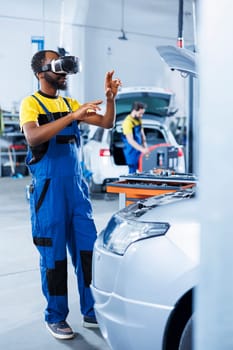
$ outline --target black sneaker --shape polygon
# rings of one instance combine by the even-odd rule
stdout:
[[[95,317],[85,316],[83,318],[83,327],[88,328],[98,328],[99,326]]]
[[[57,323],[50,323],[46,322],[46,326],[48,330],[55,338],[60,339],[70,339],[74,337],[74,334],[71,328],[66,321],[61,321]]]

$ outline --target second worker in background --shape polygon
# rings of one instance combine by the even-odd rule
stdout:
[[[146,108],[145,104],[138,102],[134,102],[132,106],[131,112],[125,119],[123,123],[123,130],[124,152],[125,157],[129,170],[129,174],[136,173],[139,163],[139,158],[141,153],[146,154],[150,152],[147,146],[146,139],[143,128],[142,123],[142,118],[145,112]]]

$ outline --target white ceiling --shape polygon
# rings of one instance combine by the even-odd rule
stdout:
[[[30,0],[21,0],[20,7],[17,0],[11,0],[7,2],[0,1],[0,15],[9,17],[9,13],[14,17],[42,19],[44,21],[71,23],[78,26],[82,26],[104,30],[118,33],[123,25],[125,31],[128,37],[131,35],[151,36],[157,38],[173,39],[177,37],[178,31],[178,18],[179,4],[180,0],[48,0],[38,0],[33,2],[33,6],[29,6]],[[183,37],[188,44],[192,44],[194,39],[193,36],[193,5],[197,0],[184,0],[183,33]],[[122,4],[124,4],[124,14],[122,17]]]
[[[149,85],[168,86],[173,89],[175,84],[174,73],[171,78],[174,82],[168,79],[170,71],[162,61],[156,49],[160,45],[171,45],[175,46],[178,34],[178,13],[180,0],[124,0],[124,16],[122,17],[122,0],[9,0],[0,2],[0,13],[2,40],[2,48],[0,55],[2,66],[8,66],[12,67],[11,71],[2,70],[2,81],[14,80],[12,94],[10,95],[2,88],[1,99],[8,110],[13,95],[16,102],[31,88],[31,72],[28,64],[32,53],[31,36],[44,36],[46,40],[46,47],[51,48],[61,47],[72,48],[72,52],[80,56],[85,63],[84,70],[85,74],[73,78],[71,88],[74,92],[74,96],[80,99],[91,99],[95,96],[101,96],[102,90],[102,80],[106,70],[114,68],[126,86],[142,84]],[[193,0],[184,0],[184,22],[183,31],[184,43],[186,47],[194,44],[193,25]],[[122,26],[122,19],[127,38],[128,42],[118,40]],[[15,65],[15,56],[20,63]],[[180,93],[176,90],[177,96],[182,94],[182,88]],[[13,79],[17,73],[18,79]],[[92,80],[95,84],[89,84]],[[22,55],[17,54],[22,51]]]
[[[102,28],[104,30],[120,32],[122,25],[128,38],[133,35],[150,36],[157,38],[175,39],[178,35],[178,22],[179,0],[93,0],[80,0],[77,5],[75,15],[73,18],[74,22],[83,21],[83,24],[88,27]],[[183,37],[187,43],[189,45],[193,44],[194,38],[193,32],[194,26],[194,21],[193,12],[195,1],[193,0],[184,0],[183,14]],[[85,20],[83,17],[83,11],[84,7],[85,6]],[[82,1],[84,1],[85,5],[83,7]]]

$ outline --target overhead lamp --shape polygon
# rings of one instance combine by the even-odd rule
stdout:
[[[118,37],[119,40],[128,40],[128,38],[127,38],[124,30],[122,28],[121,31],[121,36]]]
[[[171,70],[177,70],[181,72],[182,76],[186,76],[188,74],[194,77],[198,77],[197,66],[197,53],[193,52],[192,51],[185,48],[181,48],[169,45],[163,45],[161,46],[157,46],[157,50],[160,56],[164,62],[168,65]]]
[[[128,38],[126,36],[124,29],[124,6],[125,8],[124,0],[122,0],[121,3],[121,35],[117,38],[120,40],[128,40]]]

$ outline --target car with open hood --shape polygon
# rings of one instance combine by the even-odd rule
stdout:
[[[166,122],[167,118],[174,115],[177,111],[174,107],[174,93],[165,89],[156,87],[129,87],[127,88],[122,88],[117,95],[116,100],[116,120],[113,129],[106,129],[99,127],[92,128],[89,139],[83,147],[83,159],[86,171],[89,176],[88,180],[91,192],[99,192],[105,189],[107,183],[114,181],[119,178],[119,176],[128,174],[128,167],[126,163],[123,151],[122,128],[122,123],[126,116],[130,113],[133,102],[138,101],[146,104],[146,111],[143,117],[143,124],[148,146],[153,148],[156,144],[167,148],[172,147],[176,150],[177,160],[174,170],[179,173],[185,173],[185,159],[182,145],[178,144],[171,130],[167,127]],[[155,160],[153,165],[154,169],[158,165]]]

